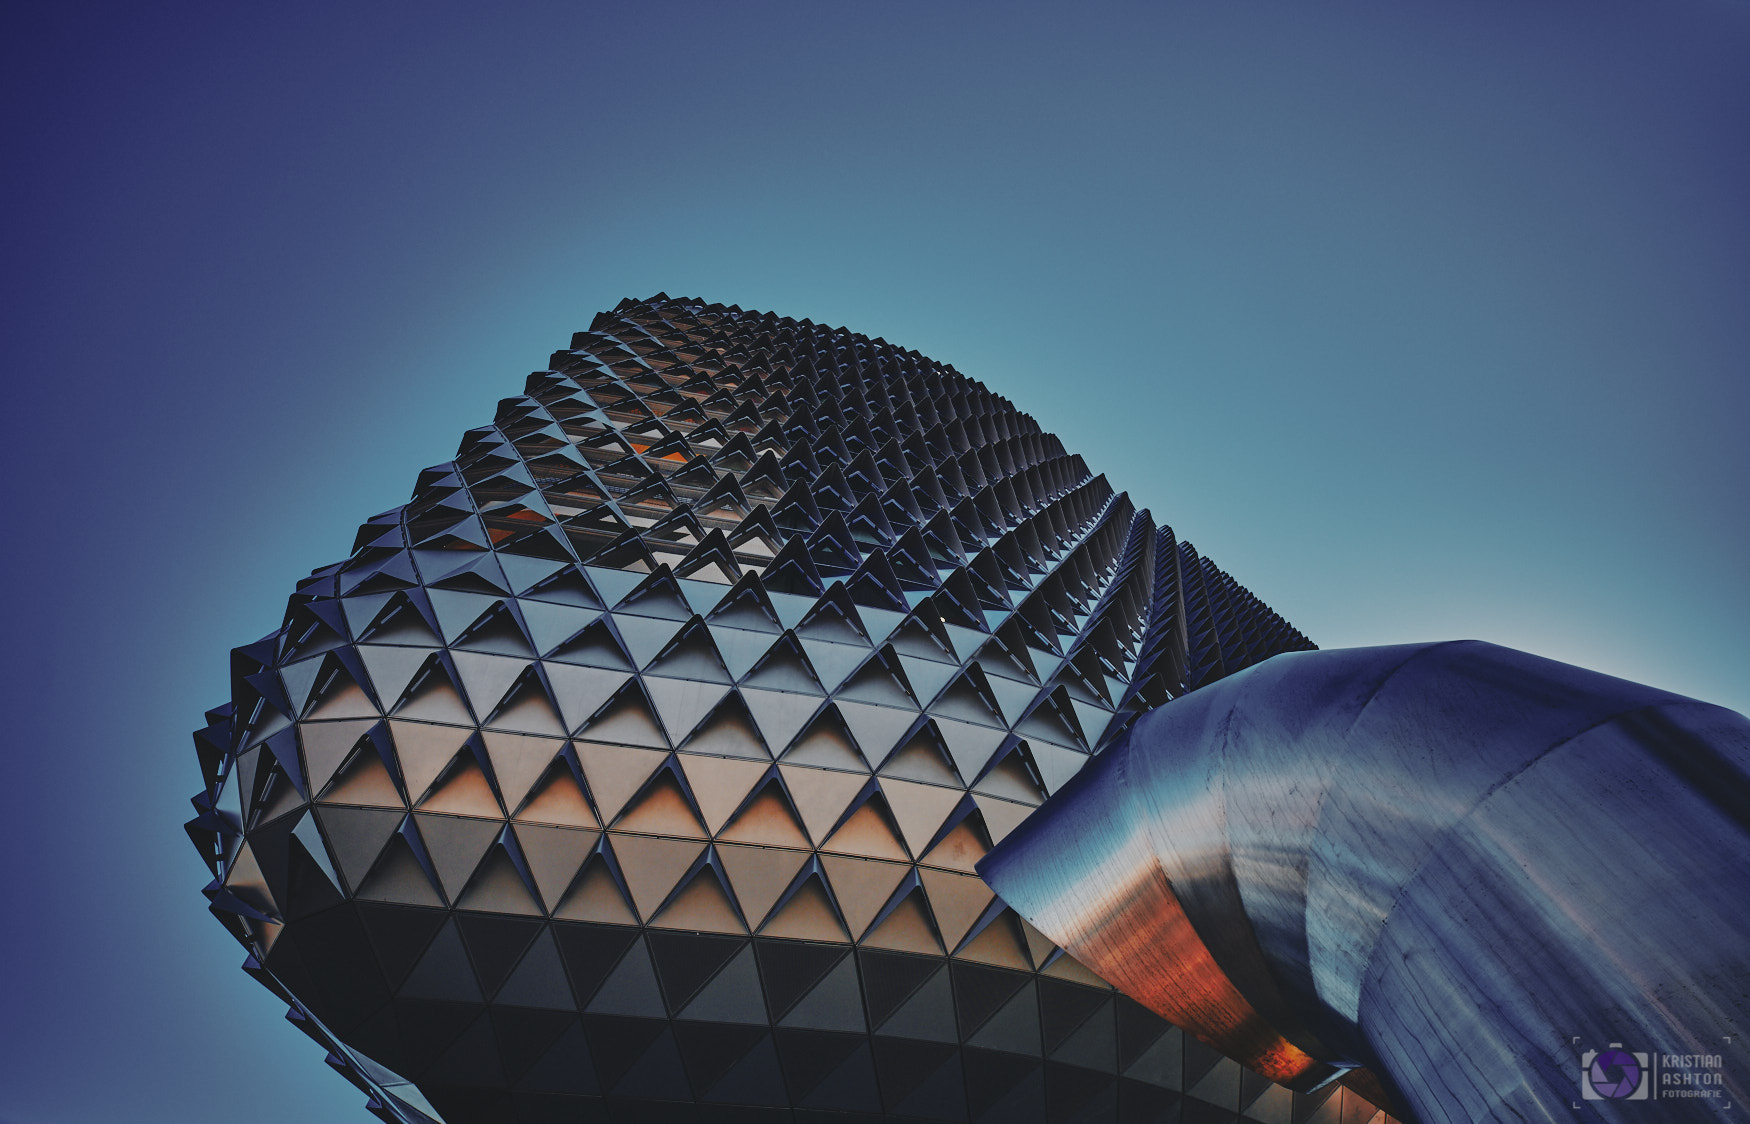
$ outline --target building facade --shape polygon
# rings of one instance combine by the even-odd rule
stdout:
[[[420,472],[411,501],[362,525],[350,557],[300,582],[278,632],[233,652],[231,698],[195,737],[206,785],[188,829],[212,871],[211,910],[250,952],[247,964],[386,1121],[631,1120],[1353,1121],[1380,1114],[1349,1090],[1290,1094],[1126,999],[995,899],[973,865],[1148,708],[1309,641],[998,395],[941,363],[841,329],[661,295],[607,312],[462,442],[455,461]]]

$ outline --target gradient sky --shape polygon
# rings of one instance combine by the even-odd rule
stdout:
[[[1478,636],[1750,711],[1750,377],[1750,7],[1739,0],[1205,3],[809,4],[477,5],[13,5],[0,44],[4,90],[5,476],[8,487],[4,784],[0,788],[0,1120],[8,1124],[365,1120],[361,1101],[237,966],[243,953],[202,910],[203,869],[180,829],[198,780],[187,732],[226,694],[226,650],[275,628],[295,578],[344,555],[360,520],[392,505],[597,310],[660,290],[829,322],[922,350],[1005,394],[1325,647]]]

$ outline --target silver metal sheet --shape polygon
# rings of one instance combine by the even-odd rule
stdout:
[[[1155,710],[985,860],[979,870],[1006,901],[1123,990],[1242,1062],[1301,1088],[1347,1066],[1369,1066],[1421,1120],[1572,1119],[1575,1105],[1595,1119],[1634,1119],[1638,1102],[1587,1098],[1579,1063],[1583,1049],[1616,1044],[1651,1055],[1720,1056],[1717,1097],[1665,1099],[1659,1119],[1714,1119],[1723,1098],[1745,1103],[1747,1067],[1725,1042],[1750,1026],[1750,720],[1724,709],[1491,645],[1463,642],[1283,655]]]

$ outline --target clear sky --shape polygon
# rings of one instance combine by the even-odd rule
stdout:
[[[660,290],[829,322],[922,350],[1005,394],[1325,647],[1460,637],[1490,639],[1750,711],[1750,377],[1750,6],[1739,0],[1208,1],[1138,4],[857,3],[13,5],[0,43],[5,357],[5,741],[0,744],[0,1120],[7,1124],[365,1120],[361,1099],[236,968],[243,954],[202,910],[203,870],[179,828],[198,781],[187,733],[226,694],[226,650],[275,628],[295,578],[345,554],[358,521],[406,499],[418,469],[441,460],[600,308]]]

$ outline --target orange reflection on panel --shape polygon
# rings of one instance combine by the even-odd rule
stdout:
[[[1098,916],[1081,918],[1075,933],[1055,934],[1066,949],[1118,989],[1216,1049],[1277,1082],[1303,1089],[1320,1083],[1334,1072],[1331,1066],[1308,1055],[1270,1027],[1235,988],[1194,929],[1160,869],[1151,862],[1128,871],[1102,903],[1108,907]]]

